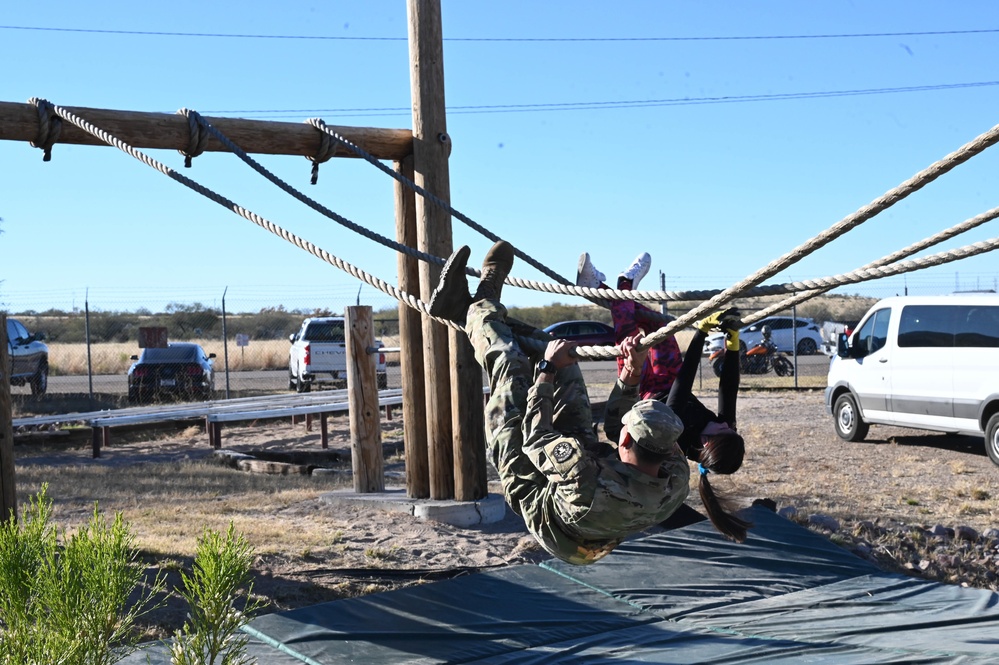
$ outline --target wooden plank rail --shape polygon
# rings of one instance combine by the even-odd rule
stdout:
[[[70,111],[136,148],[187,150],[190,143],[190,132],[187,117],[173,113],[145,112],[64,106]],[[203,116],[206,120],[246,152],[259,154],[316,156],[321,142],[319,130],[303,122],[297,123]],[[411,130],[326,125],[380,160],[402,160],[413,152],[413,138]],[[0,140],[31,142],[39,136],[39,120],[37,107],[28,103],[0,102]],[[64,120],[57,143],[102,146],[107,144]],[[228,152],[227,148],[210,136],[205,150],[211,152]],[[337,147],[334,157],[356,157],[347,148]],[[59,100],[48,100],[60,106]]]

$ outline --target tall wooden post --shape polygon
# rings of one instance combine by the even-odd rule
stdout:
[[[446,202],[450,199],[448,160],[451,146],[446,126],[441,15],[439,0],[407,0],[413,118],[413,136],[414,182]],[[423,320],[424,356],[426,373],[430,494],[431,499],[447,499],[454,497],[450,382],[449,378],[450,356],[447,328],[427,318]],[[451,220],[448,212],[418,196],[416,206],[419,250],[438,256],[448,256],[452,250]],[[440,274],[440,268],[422,261],[420,266],[421,300],[427,303]]]
[[[13,448],[12,406],[10,388],[10,362],[6,321],[6,315],[0,312],[0,521],[6,521],[13,514],[17,518],[16,490]]]
[[[400,369],[404,399],[402,404],[407,494],[410,498],[426,498],[430,496],[427,435],[426,392],[423,380],[424,375],[423,336],[420,313],[404,304],[399,304]],[[395,187],[396,234],[397,241],[409,247],[417,247],[417,230],[415,192],[397,181]],[[397,253],[397,269],[400,289],[411,294],[420,294],[420,261],[403,253]],[[395,163],[395,169],[409,180],[413,179],[412,156]]]
[[[380,429],[375,359],[367,350],[374,347],[373,319],[371,306],[353,306],[346,308],[345,325],[347,353],[347,375],[352,458],[353,482],[354,490],[359,493],[384,492],[384,468]]]

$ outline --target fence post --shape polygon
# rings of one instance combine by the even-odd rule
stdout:
[[[12,411],[9,368],[10,362],[6,321],[6,314],[0,312],[0,521],[5,521],[12,516],[16,521],[17,515],[15,474],[13,455],[13,440]]]
[[[88,380],[88,397],[92,406],[94,401],[93,388],[93,380],[90,331],[89,320],[89,296],[85,296],[85,331],[87,354]]]
[[[230,399],[230,371],[228,353],[227,319],[226,304],[225,300],[228,286],[224,290],[221,302],[222,306],[222,329],[224,349],[224,358],[226,382],[226,399]]]
[[[371,306],[352,306],[346,308],[345,325],[347,353],[347,378],[354,492],[362,493],[383,492],[384,486],[383,455],[381,442],[375,358],[367,351],[374,346],[373,315]]]

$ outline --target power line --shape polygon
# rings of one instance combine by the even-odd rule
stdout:
[[[743,103],[870,95],[920,92],[998,86],[999,81],[985,81],[964,83],[826,91],[702,97],[683,97],[660,99],[551,103],[448,106],[447,112],[453,114],[499,113],[616,109],[732,103]],[[270,117],[292,115],[313,115],[328,114],[354,116],[376,116],[409,114],[412,110],[408,107],[343,108],[335,109],[281,109],[259,110],[207,110],[202,113],[215,115],[238,114],[249,116]]]
[[[999,32],[998,28],[992,29],[947,30],[892,32],[769,35],[727,36],[622,37],[508,37],[488,38],[466,37],[444,37],[444,42],[478,42],[489,43],[518,42],[561,43],[584,42],[678,42],[834,39],[930,36],[947,36],[981,34],[993,34]],[[8,30],[144,36],[246,39],[349,41],[372,41],[405,42],[408,37],[376,37],[317,35],[289,35],[155,31],[27,26],[0,25],[0,29]]]

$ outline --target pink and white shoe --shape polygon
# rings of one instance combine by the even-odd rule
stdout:
[[[606,278],[605,274],[596,269],[593,265],[587,252],[584,252],[579,259],[577,270],[576,285],[581,287],[598,288],[605,282]]]
[[[637,256],[628,269],[619,275],[619,289],[621,280],[629,280],[631,289],[637,289],[639,283],[649,272],[651,265],[651,257],[646,251]]]

